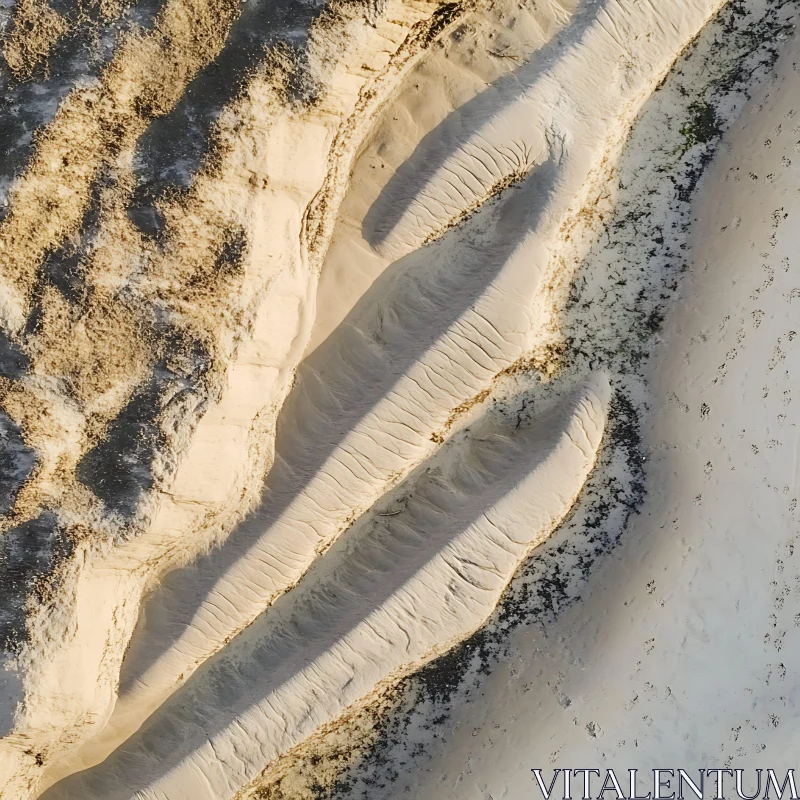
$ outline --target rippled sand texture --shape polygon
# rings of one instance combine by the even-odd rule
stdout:
[[[756,792],[755,770],[767,762],[782,776],[795,765],[798,744],[797,663],[800,646],[797,605],[800,559],[798,536],[797,407],[800,360],[797,332],[800,140],[800,38],[793,32],[780,46],[780,56],[719,142],[718,151],[690,205],[688,243],[691,262],[645,372],[650,390],[642,444],[647,457],[648,494],[617,549],[579,584],[581,600],[563,608],[556,619],[542,615],[531,628],[520,627],[506,639],[503,656],[476,691],[471,679],[449,701],[421,711],[404,741],[395,745],[383,763],[361,764],[343,798],[366,798],[365,776],[384,784],[376,795],[393,800],[459,796],[526,797],[536,792],[528,770],[575,764],[601,764],[622,774],[632,765],[646,771],[667,765],[686,765],[692,777],[708,761],[746,770],[748,795]],[[488,626],[499,631],[503,619],[497,617]],[[399,766],[393,783],[387,763]]]
[[[0,631],[8,669],[1,691],[0,798],[232,798],[259,793],[274,769],[372,706],[403,679],[482,628],[525,558],[567,520],[579,496],[612,499],[639,479],[618,458],[644,398],[641,359],[622,344],[647,291],[623,299],[605,320],[594,315],[608,296],[580,269],[603,242],[621,189],[617,170],[633,124],[680,55],[724,5],[723,0],[513,2],[506,0],[252,3],[168,0],[153,8],[104,3],[74,12],[22,0],[10,12],[4,49],[9,92],[27,109],[23,87],[39,83],[59,101],[24,118],[6,170],[7,194],[0,230],[0,387],[3,494]],[[698,106],[678,160],[721,123]],[[596,346],[580,338],[605,341],[614,358],[580,358]],[[68,62],[78,65],[75,78],[47,86]],[[771,4],[754,2],[737,16],[767,14]]]

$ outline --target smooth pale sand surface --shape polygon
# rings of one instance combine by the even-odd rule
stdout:
[[[256,620],[278,597],[303,577],[313,562],[397,481],[433,453],[451,418],[490,391],[497,376],[548,340],[555,322],[555,286],[567,279],[552,252],[573,247],[563,228],[607,177],[603,165],[617,156],[637,112],[679,53],[719,5],[717,1],[682,0],[664,17],[650,6],[611,1],[581,8],[556,49],[507,76],[440,126],[414,151],[410,168],[399,170],[365,216],[362,228],[377,253],[394,261],[392,269],[301,368],[281,414],[275,458],[259,508],[210,556],[168,578],[149,603],[128,650],[118,701],[104,730],[69,765],[71,769],[92,766],[121,744],[184,683],[190,693],[192,673]],[[274,758],[315,730],[303,720],[286,725],[285,739],[276,739],[270,723],[261,733],[270,746],[231,744],[235,718],[217,738],[217,725],[209,725],[215,748],[233,747],[238,757],[217,764],[205,748],[175,755],[176,761],[155,767],[151,786],[141,763],[136,766],[135,784],[121,782],[118,790],[183,792],[182,782],[204,762],[200,775],[215,775],[212,791],[239,790]],[[413,660],[394,655],[372,683],[358,681],[359,694],[341,696],[339,713]],[[107,796],[116,758],[99,768],[94,796]],[[146,724],[171,739],[168,715],[158,712]],[[518,190],[487,204],[503,187],[527,177]],[[277,716],[296,713],[288,695],[277,706]],[[461,634],[442,632],[443,641],[455,642],[474,628],[465,625]],[[571,483],[555,492],[573,500],[578,491]],[[336,718],[331,708],[313,720],[319,725]],[[504,586],[514,568],[496,568]],[[431,588],[426,603],[444,602]],[[452,188],[452,173],[461,174],[459,191]],[[453,222],[470,213],[463,227],[454,229]],[[420,663],[431,643],[414,654]],[[432,237],[439,239],[430,248],[418,249]],[[487,615],[496,601],[485,597]],[[52,792],[73,792],[68,783]],[[556,474],[572,474],[555,464]]]
[[[308,56],[321,90],[318,104],[290,105],[270,76],[258,73],[224,118],[232,131],[217,168],[196,179],[190,217],[202,207],[245,224],[250,239],[240,285],[174,301],[194,326],[212,325],[220,384],[196,427],[175,423],[175,446],[184,455],[169,483],[154,490],[139,530],[99,548],[87,536],[64,581],[59,615],[31,614],[34,642],[25,661],[25,701],[0,749],[3,800],[39,796],[54,800],[222,800],[255,791],[267,768],[481,628],[524,559],[567,519],[609,440],[613,402],[639,388],[649,495],[619,549],[589,574],[583,599],[546,626],[517,629],[510,658],[484,678],[481,699],[454,707],[443,743],[383,792],[386,797],[523,797],[535,790],[529,768],[604,764],[624,768],[726,763],[791,766],[796,594],[800,587],[800,553],[794,554],[798,485],[793,373],[800,283],[792,275],[798,244],[796,38],[727,137],[694,202],[688,269],[644,376],[639,361],[579,359],[574,337],[597,329],[577,326],[566,297],[614,202],[620,159],[634,121],[679,56],[724,0],[543,2],[533,12],[499,1],[451,31],[452,58],[425,38],[438,3],[391,0],[375,18],[350,10],[317,31]],[[165,287],[192,275],[177,249],[160,263]],[[427,89],[442,103],[435,112],[413,113]],[[646,263],[649,242],[635,241],[638,252],[658,285],[660,265]],[[213,326],[238,314],[251,316],[242,329]],[[610,350],[628,345],[608,319]],[[502,53],[482,62],[473,53],[490,45]],[[488,44],[505,25],[514,34]]]
[[[524,555],[548,537],[570,508],[592,466],[603,433],[609,389],[606,377],[598,374],[568,402],[543,415],[528,429],[479,430],[445,454],[442,462],[418,480],[399,514],[371,517],[350,531],[347,540],[320,559],[305,581],[205,666],[188,686],[164,704],[142,729],[98,767],[62,781],[45,795],[51,797],[212,799],[231,796],[249,784],[273,759],[340,714],[386,678],[399,675],[476,629],[486,618]]]
[[[648,369],[653,401],[646,429],[648,498],[623,544],[589,580],[581,601],[543,629],[520,629],[508,663],[498,665],[481,686],[482,697],[451,710],[451,729],[414,775],[401,775],[386,797],[425,799],[460,795],[496,800],[538,796],[531,769],[542,768],[548,784],[552,768],[611,767],[627,778],[627,769],[677,768],[726,767],[748,769],[746,780],[755,779],[754,768],[797,768],[800,635],[796,614],[800,579],[798,432],[800,341],[798,334],[800,211],[797,121],[800,117],[800,40],[796,35],[785,47],[773,77],[757,93],[727,135],[694,202],[690,270]],[[726,794],[733,791],[732,779],[726,778]],[[572,796],[583,790],[577,777]]]

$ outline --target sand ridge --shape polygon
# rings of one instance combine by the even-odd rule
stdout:
[[[298,248],[304,206],[319,186],[310,175],[286,175],[286,142],[320,153],[318,181],[325,177],[325,140],[349,109],[370,74],[348,75],[348,51],[341,52],[336,35],[340,25],[370,32],[380,41],[399,46],[406,40],[397,18],[383,26],[367,23],[357,8],[350,6],[338,12],[334,7],[320,24],[318,54],[340,54],[348,91],[314,105],[308,122],[288,105],[281,77],[290,65],[271,58],[220,124],[217,147],[207,169],[196,182],[188,201],[165,209],[169,230],[177,230],[175,246],[166,248],[152,280],[144,270],[134,274],[133,286],[145,285],[152,303],[169,296],[174,329],[189,328],[211,350],[213,368],[202,392],[215,398],[221,383],[239,387],[260,381],[260,394],[229,392],[229,405],[215,404],[194,436],[186,460],[188,473],[177,472],[159,498],[151,499],[151,509],[128,548],[109,549],[110,561],[95,572],[85,562],[106,557],[96,549],[97,536],[85,536],[77,554],[60,571],[61,586],[69,585],[75,593],[71,612],[65,591],[58,597],[59,615],[45,603],[28,624],[31,643],[24,650],[28,697],[39,696],[43,702],[26,706],[28,725],[56,732],[55,719],[62,714],[74,737],[81,726],[94,727],[101,719],[86,711],[95,703],[109,707],[129,625],[134,623],[139,595],[155,570],[164,571],[175,559],[189,558],[247,509],[247,493],[257,482],[269,460],[272,421],[305,343],[293,333],[293,324],[303,329],[304,307],[313,296],[313,273],[304,269]],[[284,257],[284,252],[262,259],[260,248],[274,246],[268,235],[263,245],[255,236],[251,244],[255,254],[246,260],[259,270],[245,275],[228,256],[223,263],[234,267],[215,278],[215,266],[228,237],[231,214],[239,226],[270,218],[279,239],[286,241],[295,261],[280,268],[283,285],[270,275],[272,264]],[[171,452],[179,451],[192,431],[192,412],[203,414],[204,401],[172,389],[176,401],[161,414],[162,426],[178,440]],[[404,24],[418,36],[417,25],[435,5],[418,4],[404,18]],[[229,376],[225,359],[234,353],[244,331],[252,331],[233,374]],[[237,303],[231,314],[221,316],[202,304],[203,299],[224,304],[227,296]],[[83,683],[73,687],[73,700],[65,702],[61,677],[74,671]],[[108,227],[132,231],[117,202]],[[240,470],[219,460],[219,441],[225,442],[234,459],[243,462]],[[106,621],[97,618],[93,597],[111,597]],[[75,641],[75,622],[82,617],[81,596],[86,596],[88,619],[81,626],[80,641]],[[214,480],[203,455],[204,448],[226,477]],[[186,545],[182,531],[199,528],[209,532]],[[109,258],[125,267],[131,260],[112,246]],[[386,49],[378,48],[376,68],[385,65]],[[114,519],[105,517],[97,527],[114,529]],[[108,636],[120,637],[120,648],[108,647]],[[62,658],[77,658],[82,666],[67,667]],[[193,249],[181,248],[181,235],[194,242]],[[277,347],[276,334],[286,342],[284,352]],[[121,583],[113,576],[118,569],[127,576]],[[274,115],[278,106],[285,110],[283,121]],[[262,300],[265,284],[275,293]],[[197,247],[196,232],[209,245]],[[41,659],[46,668],[38,672],[34,660]],[[70,708],[81,709],[77,718],[70,719]],[[288,358],[284,369],[274,367],[284,357]],[[285,294],[295,295],[299,302],[287,302]],[[274,137],[266,143],[263,137],[268,130]],[[276,383],[277,396],[267,388]],[[297,322],[286,320],[287,310]],[[205,491],[213,483],[215,495]]]
[[[601,229],[597,203],[613,204],[615,165],[638,110],[723,0],[678,0],[667,9],[619,0],[582,4],[546,3],[534,10],[503,2],[334,3],[313,24],[303,56],[278,46],[254,70],[215,126],[212,149],[190,187],[158,201],[163,230],[149,237],[130,218],[133,148],[151,120],[173,108],[192,76],[213,61],[238,10],[231,5],[218,20],[203,2],[167,1],[152,32],[127,40],[95,87],[73,92],[39,138],[33,159],[16,184],[0,234],[6,252],[5,329],[30,362],[25,374],[0,385],[3,407],[37,457],[34,469],[18,489],[5,525],[10,531],[54,512],[72,548],[38,597],[30,596],[25,641],[17,653],[26,697],[1,748],[7,796],[89,797],[232,796],[247,789],[273,761],[481,625],[529,549],[545,539],[569,511],[598,455],[610,392],[601,374],[559,388],[562,313],[574,268]],[[89,214],[96,214],[96,235],[76,297],[41,277],[48,253],[78,234]],[[482,439],[510,375],[518,376],[539,411],[547,391],[564,403],[559,412],[531,422]],[[105,481],[123,415],[131,413],[152,451],[121,490]],[[451,94],[439,117],[408,114],[415,80],[431,86],[444,74]],[[328,265],[364,275],[339,292],[335,311],[324,310]],[[385,179],[368,178],[392,135],[400,141]],[[285,683],[269,687],[256,672],[263,659],[278,659]],[[186,744],[177,747],[170,717],[186,718]],[[407,587],[383,597],[376,576]],[[550,450],[542,462],[522,467],[541,445]],[[488,58],[469,60],[492,35]],[[164,748],[157,766],[149,758],[155,740]]]

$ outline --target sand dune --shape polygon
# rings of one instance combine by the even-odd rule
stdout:
[[[441,462],[398,491],[405,500],[403,510],[392,516],[372,515],[351,530],[345,543],[322,556],[302,584],[204,667],[186,689],[167,702],[134,738],[96,770],[60,782],[46,797],[231,797],[266,767],[271,760],[369,694],[384,680],[395,678],[464,637],[483,621],[523,556],[548,536],[570,507],[592,465],[603,431],[608,384],[601,376],[564,407],[542,417],[528,430],[476,432],[444,453]]]
[[[724,136],[701,188],[690,202],[692,224],[688,234],[693,264],[647,368],[651,407],[645,427],[650,492],[619,548],[579,586],[582,598],[551,621],[514,631],[497,669],[466,697],[463,691],[424,713],[424,720],[446,715],[446,736],[413,738],[387,755],[392,762],[407,760],[397,781],[378,793],[382,797],[420,799],[480,791],[516,799],[531,791],[530,766],[551,763],[604,763],[620,772],[632,764],[645,771],[666,763],[685,764],[694,777],[704,760],[727,761],[753,778],[746,793],[755,792],[755,771],[766,760],[781,775],[795,766],[797,709],[793,699],[798,677],[793,665],[800,646],[794,586],[798,581],[796,443],[797,351],[789,340],[797,318],[794,304],[797,196],[798,36],[788,30],[777,60]],[[362,792],[353,788],[342,796],[361,798]],[[409,760],[412,748],[422,755]]]
[[[4,363],[0,391],[9,464],[2,632],[9,666],[0,754],[1,798],[256,797],[274,769],[483,626],[528,553],[554,534],[589,481],[592,494],[619,491],[620,407],[645,406],[641,360],[621,334],[647,291],[621,298],[615,321],[596,316],[609,293],[584,270],[602,244],[622,185],[617,168],[636,117],[724,0],[548,2],[389,0],[285,8],[284,40],[256,54],[247,73],[224,49],[258,13],[191,0],[165,0],[150,28],[124,36],[91,86],[76,86],[36,137],[29,163],[14,178],[0,232]],[[201,114],[216,118],[201,165],[168,164],[163,175],[184,174],[180,188],[140,176],[156,118],[166,127]],[[52,9],[20,4],[4,50],[9,70],[30,80],[67,30]],[[177,107],[226,57],[241,83],[211,93],[206,111]],[[719,131],[720,120],[696,101],[694,127],[676,128],[675,160]],[[645,192],[660,167],[644,164],[635,173]],[[109,26],[124,9],[102,6]],[[35,557],[25,553],[27,537],[38,542]],[[657,271],[643,254],[640,272]]]
[[[558,237],[561,223],[591,182],[591,173],[619,142],[624,120],[614,118],[611,130],[596,129],[594,165],[585,149],[573,160],[564,146],[513,197],[487,209],[443,246],[427,250],[394,267],[384,286],[376,286],[366,313],[344,322],[340,336],[333,335],[309,361],[283,411],[283,442],[279,439],[277,462],[269,477],[261,511],[254,513],[221,549],[184,574],[168,578],[162,600],[158,594],[146,608],[144,627],[135,634],[123,673],[120,700],[102,738],[113,744],[134,728],[209,657],[301,578],[316,555],[323,550],[394,481],[431,452],[459,409],[490,388],[494,377],[526,356],[530,358],[552,338],[548,317],[556,307],[557,297],[542,291],[560,265],[551,263],[545,243]],[[647,79],[656,81],[669,62],[665,60]],[[631,81],[631,111],[641,87]],[[563,79],[583,82],[572,67]],[[485,246],[474,243],[477,235],[486,238]]]

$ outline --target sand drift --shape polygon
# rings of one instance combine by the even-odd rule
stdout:
[[[7,662],[0,750],[1,798],[235,798],[252,791],[267,769],[481,627],[525,558],[565,520],[601,455],[615,378],[595,365],[571,364],[564,322],[576,269],[602,230],[602,208],[614,205],[616,165],[640,109],[724,0],[605,0],[519,4],[505,0],[342,2],[315,9],[287,2],[283,29],[247,46],[253,62],[238,64],[225,42],[239,43],[258,12],[208,0],[166,0],[150,21],[120,34],[98,75],[73,87],[34,138],[27,161],[12,180],[0,229],[4,477],[2,638]],[[5,58],[16,79],[36,80],[36,66],[72,42],[73,19],[22,3]],[[209,127],[204,158],[177,160],[164,174],[181,174],[180,186],[143,178],[142,164],[162,158],[178,114]],[[239,66],[227,96],[217,84],[213,107],[198,111],[201,81],[225,64]],[[124,9],[110,7],[91,24],[109,34]]]

